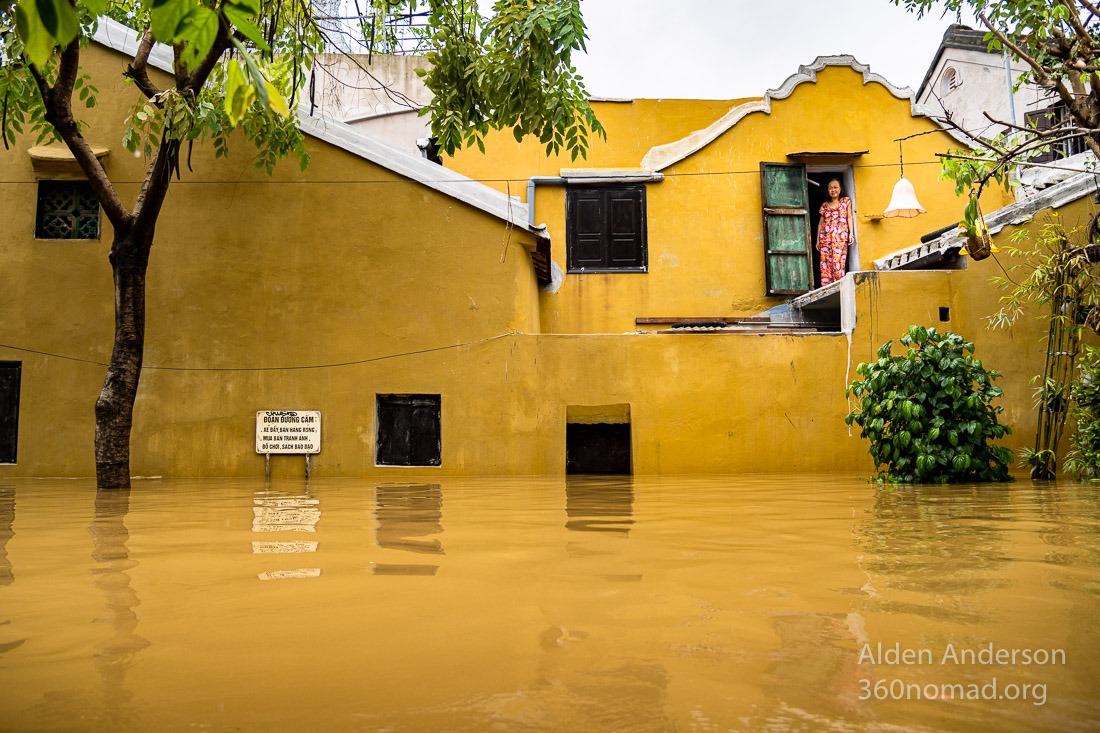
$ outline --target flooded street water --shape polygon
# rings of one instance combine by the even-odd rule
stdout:
[[[99,492],[87,481],[0,481],[0,731],[1097,731],[1100,723],[1100,488],[1074,483],[899,489],[871,485],[861,477],[723,477],[347,480],[143,481],[130,492]]]

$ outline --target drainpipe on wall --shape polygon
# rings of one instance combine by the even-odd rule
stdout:
[[[540,227],[536,227],[535,220],[535,191],[536,185],[553,185],[558,186],[566,184],[566,179],[559,176],[534,176],[528,179],[527,189],[528,225],[533,228],[545,228],[545,224]]]
[[[1014,97],[1013,82],[1010,57],[1006,54],[1004,58],[1007,82],[1007,88],[1010,118],[1011,123],[1014,125],[1018,124],[1015,110]]]
[[[528,179],[527,194],[527,202],[529,217],[529,225],[533,228],[545,228],[544,224],[536,227],[534,210],[535,190],[536,185],[592,185],[657,183],[663,181],[665,174],[649,171],[617,171],[613,170],[603,171],[582,170],[578,171],[563,171],[561,176],[534,176]]]

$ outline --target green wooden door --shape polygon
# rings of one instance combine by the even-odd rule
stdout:
[[[807,187],[805,167],[797,164],[761,163],[761,192],[762,196],[766,274],[766,291],[768,295],[796,295],[810,291],[814,288],[809,213],[807,207]]]

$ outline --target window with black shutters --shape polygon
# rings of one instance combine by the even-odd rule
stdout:
[[[21,367],[21,362],[0,362],[0,464],[16,464],[17,448]]]
[[[379,394],[376,398],[376,464],[387,466],[441,466],[441,395],[423,394]]]
[[[35,238],[40,239],[82,239],[97,240],[100,235],[100,207],[88,181],[56,181],[44,180],[39,182],[38,187]]]
[[[646,218],[646,198],[644,186],[608,187],[587,188],[569,187],[566,194],[567,246],[567,268],[569,272],[645,272],[647,267]]]

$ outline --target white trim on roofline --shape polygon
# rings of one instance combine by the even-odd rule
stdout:
[[[347,124],[330,119],[305,115],[300,113],[298,123],[300,129],[305,133],[427,187],[492,215],[521,230],[544,237],[545,233],[528,225],[527,204],[470,178],[413,154],[402,151]],[[107,17],[100,17],[93,40],[101,45],[131,56],[136,53],[141,33]],[[150,65],[172,74],[172,54],[169,48],[159,43],[154,46],[149,58]]]
[[[969,147],[971,143],[969,139],[954,129],[944,125],[936,119],[934,110],[918,105],[914,93],[907,87],[897,87],[880,75],[870,71],[870,67],[860,63],[851,55],[833,55],[829,56],[818,56],[810,66],[800,66],[798,72],[790,76],[776,89],[766,91],[764,97],[739,104],[706,128],[693,132],[680,140],[652,147],[641,160],[641,167],[655,171],[659,171],[685,159],[704,148],[747,116],[756,112],[771,114],[771,100],[788,98],[801,83],[816,83],[816,73],[829,66],[847,67],[862,74],[864,85],[874,82],[882,85],[896,98],[910,101],[912,117],[927,117],[941,126],[945,132]]]

